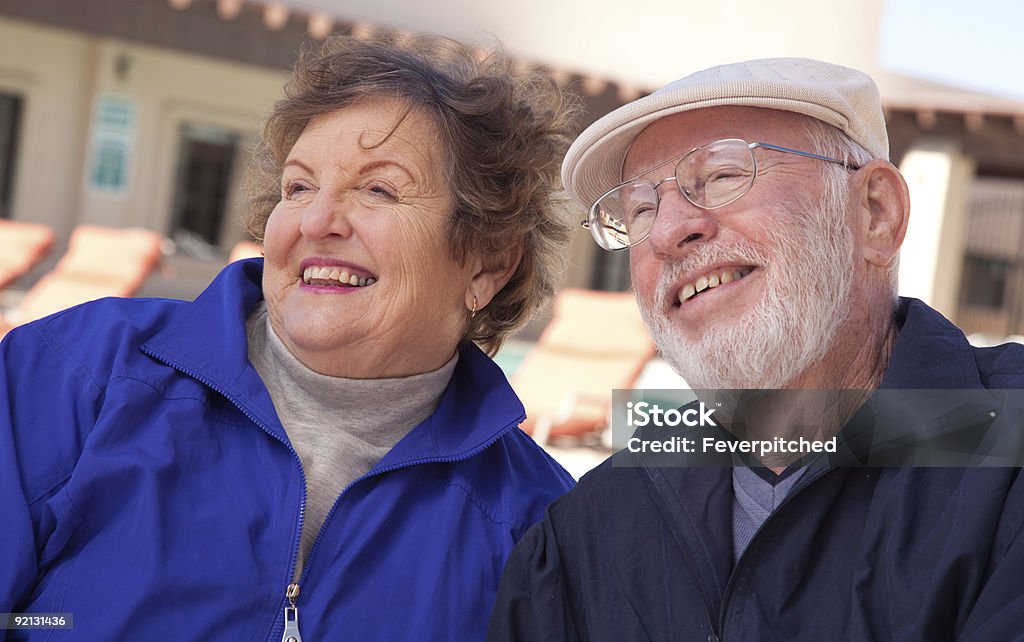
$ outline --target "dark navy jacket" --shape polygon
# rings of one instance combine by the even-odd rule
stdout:
[[[32,631],[31,639],[281,641],[286,588],[291,581],[299,547],[306,489],[300,463],[279,421],[266,388],[247,359],[246,317],[261,298],[261,261],[229,265],[195,302],[103,299],[13,330],[0,347],[0,612],[73,613],[74,630]],[[452,378],[434,414],[410,432],[366,475],[348,487],[333,508],[302,571],[297,605],[301,633],[306,640],[465,640],[483,637],[503,564],[514,544],[550,501],[572,486],[571,478],[517,427],[525,412],[498,367],[474,346],[464,345]]]
[[[624,450],[584,477],[576,489],[550,506],[545,519],[525,534],[506,567],[489,633],[491,641],[792,640],[1024,640],[1024,482],[1017,467],[834,466],[808,469],[782,505],[765,522],[739,560],[732,560],[732,481],[728,467],[657,467]],[[1024,389],[1024,346],[973,349],[957,328],[919,301],[903,300],[897,315],[901,331],[881,387],[893,391],[900,407],[879,409],[869,455],[901,452],[905,455],[988,443],[992,461],[1019,465],[1024,446],[1024,412],[1017,393],[1003,394],[1000,389]]]

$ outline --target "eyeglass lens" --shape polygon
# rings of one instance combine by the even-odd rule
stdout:
[[[704,209],[712,209],[726,205],[738,199],[751,188],[756,172],[755,158],[748,142],[736,139],[729,139],[714,142],[692,151],[681,158],[676,165],[674,178],[679,190],[689,202]],[[598,244],[607,249],[621,249],[645,239],[653,224],[660,201],[658,190],[653,183],[644,179],[635,179],[619,186],[608,192],[595,203],[591,211],[591,229]]]

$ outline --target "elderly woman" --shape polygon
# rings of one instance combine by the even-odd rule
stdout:
[[[3,343],[0,386],[0,612],[71,613],[74,631],[28,631],[43,636],[98,640],[438,640],[482,638],[503,563],[515,542],[551,500],[571,487],[571,478],[517,428],[525,413],[499,369],[477,346],[493,353],[553,289],[557,255],[568,234],[555,199],[558,166],[575,109],[549,80],[509,76],[509,63],[493,58],[483,61],[448,40],[418,39],[402,47],[343,39],[302,58],[263,132],[253,171],[254,203],[249,226],[264,243],[265,259],[231,264],[195,302],[103,299],[16,329]]]

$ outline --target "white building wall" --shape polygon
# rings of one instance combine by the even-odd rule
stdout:
[[[280,95],[287,75],[283,72],[212,59],[0,18],[0,90],[22,95],[24,100],[13,196],[12,218],[49,223],[64,237],[76,223],[146,227],[165,233],[169,232],[180,128],[184,122],[202,123],[237,132],[243,139],[229,198],[232,222],[224,241],[226,245],[243,235],[233,220],[243,212],[241,178],[251,145],[262,121]],[[108,95],[129,100],[136,107],[126,189],[113,193],[95,189],[89,182],[97,100]]]
[[[498,38],[512,54],[534,61],[650,89],[702,68],[732,61],[771,56],[800,56],[821,58],[875,72],[878,68],[876,56],[884,0],[773,0],[767,3],[748,0],[678,0],[670,3],[663,0],[596,0],[580,1],[520,0],[516,2],[481,2],[477,0],[438,0],[431,2],[412,2],[408,0],[379,0],[357,3],[340,3],[329,0],[287,0],[292,6],[323,7],[342,19],[443,34],[489,46]]]
[[[84,180],[81,196],[81,220],[111,225],[140,225],[167,233],[170,220],[181,124],[190,122],[219,127],[241,134],[244,149],[250,148],[261,122],[279,96],[286,77],[284,73],[106,39],[98,47],[97,63],[98,79],[92,98],[93,107],[98,97],[105,94],[127,97],[138,105],[138,129],[133,151],[130,186],[125,194],[111,195],[92,189]],[[233,211],[238,211],[243,201],[235,180],[236,189],[230,198]],[[243,157],[236,165],[236,175],[240,175],[245,166]],[[124,70],[118,75],[118,62]]]
[[[78,184],[80,179],[84,144],[83,135],[88,111],[87,98],[93,73],[94,59],[92,41],[78,34],[0,18],[0,91],[22,95],[23,102],[12,198],[12,219],[43,222],[62,230],[73,224],[78,214]]]
[[[921,141],[906,153],[900,168],[908,184],[912,206],[908,229],[900,257],[899,294],[921,299],[950,318],[956,317],[958,294],[963,265],[968,201],[975,168],[972,160],[961,153],[955,141],[937,139]]]

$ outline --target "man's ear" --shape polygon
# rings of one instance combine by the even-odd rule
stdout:
[[[910,207],[909,191],[905,180],[897,168],[887,161],[881,160],[872,160],[859,170],[860,180],[858,184],[861,194],[859,201],[863,207],[864,215],[861,225],[864,234],[863,243],[863,257],[867,262],[880,267],[888,266],[897,254],[903,242],[909,221]]]
[[[515,273],[522,259],[524,249],[520,244],[499,254],[486,257],[472,255],[468,259],[473,266],[472,276],[466,292],[466,309],[482,309],[488,305],[495,295],[505,286]]]

